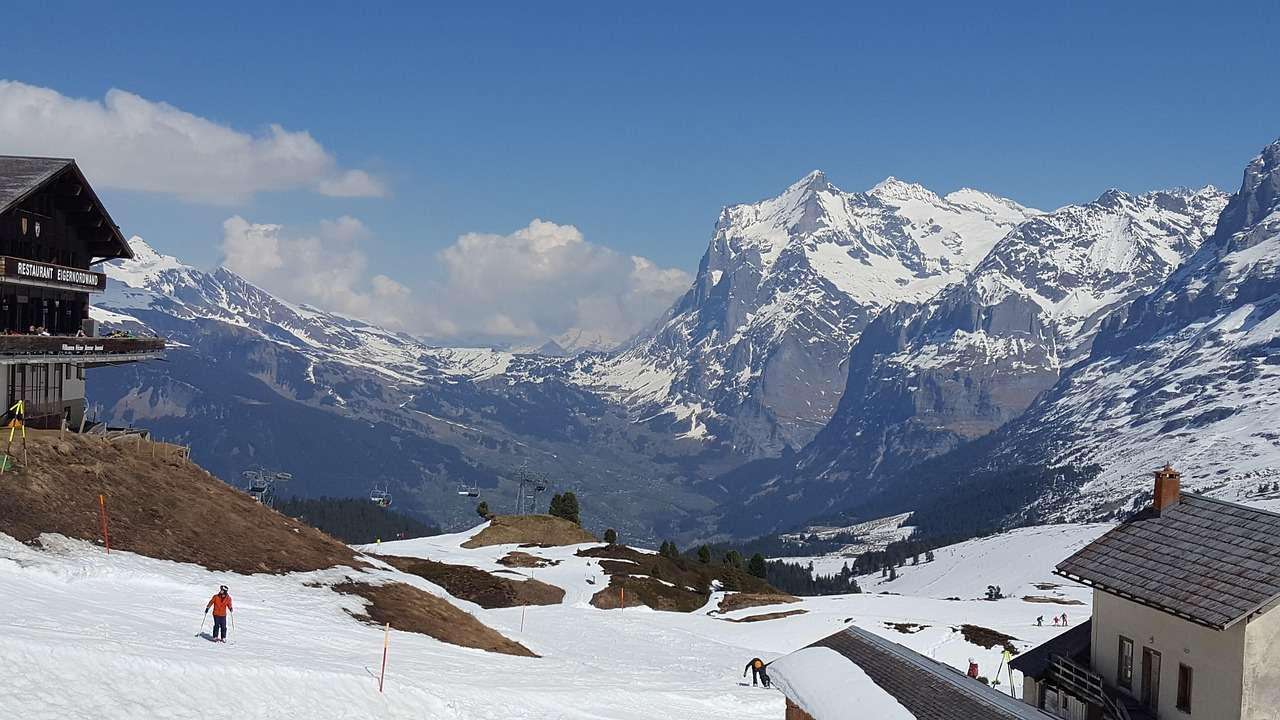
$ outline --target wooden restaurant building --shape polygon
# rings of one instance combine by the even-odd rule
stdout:
[[[107,260],[133,257],[127,242],[73,159],[0,156],[0,391],[5,410],[22,399],[28,424],[37,427],[58,427],[63,421],[78,427],[85,411],[85,370],[92,367],[159,358],[164,351],[164,341],[154,338],[100,337],[88,315],[92,295],[106,290],[107,277],[93,267]]]

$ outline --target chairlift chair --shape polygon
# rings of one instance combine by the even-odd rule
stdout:
[[[479,492],[478,485],[467,486],[466,484],[460,484],[458,492],[458,495],[470,498],[474,498],[479,496]]]
[[[375,487],[370,494],[370,501],[381,508],[388,508],[392,503],[392,497],[388,489]]]

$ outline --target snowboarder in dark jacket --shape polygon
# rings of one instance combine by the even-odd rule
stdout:
[[[767,671],[767,664],[757,657],[751,660],[744,669],[743,677],[745,678],[748,670],[752,672],[752,685],[755,686],[759,683],[768,688],[771,684]]]

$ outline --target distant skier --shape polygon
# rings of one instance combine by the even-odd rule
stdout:
[[[1037,626],[1043,626],[1043,617],[1042,615],[1037,617],[1036,622]]]
[[[212,607],[214,624],[213,629],[213,642],[225,642],[227,631],[227,613],[233,611],[232,599],[228,592],[227,586],[221,585],[218,593],[211,598],[206,607],[206,615]]]
[[[968,665],[967,676],[976,680],[979,676],[979,667],[977,663],[973,658],[969,658]]]
[[[743,677],[745,678],[748,670],[752,672],[752,685],[762,684],[766,688],[771,687],[771,682],[767,672],[767,665],[758,657],[751,660],[744,669]]]
[[[1061,616],[1062,624],[1064,627],[1068,625],[1068,621],[1067,614],[1065,611]]]

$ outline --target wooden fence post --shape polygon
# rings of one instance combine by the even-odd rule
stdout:
[[[389,623],[384,624],[384,651],[381,670],[379,678],[379,692],[382,693],[383,691],[388,651],[389,639]]]
[[[99,498],[100,504],[100,525],[106,551],[106,555],[110,553],[110,549],[108,527],[108,519],[105,507],[105,495],[100,494]]]

